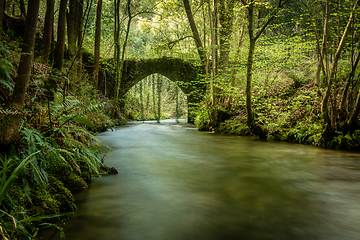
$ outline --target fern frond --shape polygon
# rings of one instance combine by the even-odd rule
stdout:
[[[7,108],[5,109],[1,107],[0,108],[0,114],[5,115],[23,115],[24,113],[16,109],[11,108]]]

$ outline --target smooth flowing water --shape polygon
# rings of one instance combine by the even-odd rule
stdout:
[[[277,142],[264,142],[251,137],[242,137],[199,132],[192,125],[163,122],[162,124],[148,123],[129,124],[97,135],[102,143],[114,149],[105,160],[106,165],[116,167],[120,174],[93,179],[92,186],[76,195],[77,211],[75,215],[66,225],[65,231],[67,239],[74,240],[224,240],[232,239],[253,240],[261,239],[286,240],[344,240],[360,240],[360,154],[332,151],[309,146]]]

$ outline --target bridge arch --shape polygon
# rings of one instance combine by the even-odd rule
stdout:
[[[187,96],[188,102],[188,122],[194,122],[194,115],[192,112],[192,108],[196,102],[203,98],[202,97],[205,89],[205,85],[199,81],[200,77],[201,69],[196,67],[192,64],[179,58],[174,58],[162,57],[164,58],[142,59],[130,59],[125,61],[122,76],[120,88],[120,99],[135,85],[142,80],[151,75],[156,73],[164,76],[175,83]],[[108,74],[100,73],[99,78],[99,82],[100,88],[107,96],[112,97],[114,96],[115,82],[115,78],[112,76],[107,77]]]
[[[144,59],[130,60],[126,60],[124,64],[124,70],[122,75],[120,95],[124,95],[136,84],[140,81],[153,74],[157,73],[162,75],[166,77],[171,81],[175,82],[180,88],[184,93],[188,95],[193,93],[197,89],[194,84],[198,78],[198,70],[190,63],[178,58],[165,58]]]

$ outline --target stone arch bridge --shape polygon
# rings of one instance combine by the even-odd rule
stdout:
[[[120,98],[126,94],[132,87],[142,80],[151,75],[157,73],[166,77],[170,80],[176,83],[177,86],[187,95],[188,103],[188,122],[194,122],[194,115],[191,110],[195,103],[201,101],[205,89],[205,85],[201,80],[200,82],[201,67],[196,67],[191,63],[178,58],[172,58],[162,57],[164,58],[142,59],[132,59],[124,61],[124,70],[123,70],[120,88]],[[104,94],[110,98],[114,97],[115,83],[115,76],[113,64],[107,63],[102,65],[99,75],[99,88]]]

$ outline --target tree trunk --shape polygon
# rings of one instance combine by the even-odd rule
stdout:
[[[331,118],[328,107],[328,102],[330,97],[336,71],[340,57],[340,55],[343,49],[345,43],[345,39],[349,31],[350,25],[354,17],[354,12],[357,6],[358,0],[355,1],[352,11],[346,26],[341,39],[334,57],[333,63],[328,80],[325,94],[323,100],[321,104],[321,111],[323,115],[324,119],[325,132],[326,131],[332,131],[334,126],[331,125]],[[323,134],[327,135],[327,132]]]
[[[94,57],[94,88],[97,89],[98,87],[98,81],[99,69],[100,53],[101,33],[101,18],[102,4],[102,0],[98,0],[97,2],[96,13],[95,33],[95,38]]]
[[[59,13],[58,26],[58,30],[57,43],[55,51],[54,64],[54,68],[60,70],[62,69],[63,60],[64,56],[65,41],[66,31],[66,11],[68,0],[61,0],[60,5]]]
[[[250,42],[248,56],[247,64],[246,91],[246,98],[247,118],[247,122],[249,126],[253,123],[254,119],[252,108],[251,90],[252,76],[253,57],[255,49],[255,43],[256,39],[254,37],[253,23],[254,17],[254,4],[255,3],[251,2],[248,7],[248,31]]]
[[[351,130],[355,129],[358,119],[358,118],[360,111],[360,89],[357,96],[357,98],[356,102],[355,107],[348,122],[347,123],[347,127]]]
[[[228,72],[228,68],[230,48],[230,40],[233,29],[233,19],[234,15],[233,11],[234,7],[234,0],[220,0],[219,9],[219,37],[220,51],[219,68],[221,69],[222,73],[226,73]]]
[[[118,71],[117,76],[117,83],[115,95],[115,100],[118,100],[121,83],[123,68],[124,68],[125,56],[126,48],[132,20],[131,10],[130,8],[131,0],[127,0],[128,21],[125,36],[125,37],[122,48],[120,63],[120,66],[117,66]],[[119,62],[118,63],[119,65]]]
[[[76,52],[76,27],[76,15],[77,9],[76,11],[77,5],[77,0],[69,0],[69,10],[67,16],[67,32],[68,44],[68,48],[69,56],[71,57],[75,56]]]
[[[211,8],[210,1],[208,7],[211,32],[211,49],[212,61],[211,82],[211,95],[212,99],[211,104],[210,121],[211,126],[216,127],[218,126],[218,121],[217,117],[218,113],[218,96],[219,90],[216,85],[216,79],[218,72],[218,57],[217,42],[216,29],[215,29],[217,25],[217,9],[218,1],[214,0],[214,9],[212,13]]]
[[[327,73],[325,70],[323,60],[324,60],[324,56],[326,52],[326,48],[327,42],[329,23],[330,13],[330,6],[329,2],[326,2],[326,8],[325,19],[323,27],[323,37],[321,49],[318,49],[318,60],[317,69],[315,77],[315,85],[317,86],[318,90],[318,96],[321,97],[321,91],[320,93],[321,84],[320,73],[323,72],[327,80],[327,77],[328,79]],[[318,41],[317,45],[319,45],[319,40],[317,36],[317,41]],[[314,20],[314,21],[316,25],[316,20]],[[316,16],[313,17],[316,19]],[[317,29],[316,32],[317,34]]]
[[[18,69],[18,76],[15,80],[15,85],[10,104],[16,110],[20,111],[20,114],[4,116],[1,122],[1,141],[0,145],[8,145],[12,143],[17,136],[21,120],[21,111],[23,110],[25,99],[26,92],[28,85],[29,80],[33,61],[35,43],[36,31],[38,16],[40,0],[29,0],[28,3],[28,15],[27,15],[21,58]]]
[[[202,45],[200,36],[195,23],[194,19],[189,2],[188,0],[183,0],[184,6],[187,16],[193,35],[194,40],[196,45],[201,62],[202,62],[203,66],[205,66],[206,62],[206,54],[203,48],[203,45]]]
[[[161,115],[161,100],[162,84],[162,75],[161,77],[158,73],[157,78],[157,91],[158,107],[157,111],[158,109],[157,116],[157,122],[160,123]]]
[[[141,116],[141,121],[144,121],[144,111],[143,96],[143,81],[140,81],[140,100]]]
[[[347,115],[347,102],[350,86],[353,82],[354,77],[355,73],[356,70],[360,60],[360,53],[358,53],[357,57],[351,68],[351,72],[350,73],[345,87],[340,105],[339,114],[342,122],[343,121],[344,121]]]
[[[78,52],[77,50],[77,55],[76,57],[79,63],[79,69],[77,70],[81,71],[81,67],[82,65],[80,64],[82,60],[82,53],[83,35],[83,21],[84,17],[83,14],[84,7],[83,9],[84,0],[77,0],[77,5],[76,10],[77,10],[76,14],[77,18],[76,23],[76,28],[77,44],[78,42],[77,46]]]
[[[47,0],[46,16],[45,17],[44,31],[42,43],[42,49],[40,55],[43,62],[46,63],[48,62],[49,52],[50,54],[52,36],[53,30],[54,10],[54,1],[56,0]]]
[[[25,3],[24,0],[19,0],[20,9],[21,17],[27,18],[26,17]]]
[[[116,102],[118,94],[117,90],[117,86],[119,81],[119,77],[120,57],[120,35],[119,37],[120,31],[120,15],[119,17],[120,12],[119,7],[120,9],[120,0],[114,0],[114,13],[115,17],[114,28],[114,53],[115,73],[115,86],[114,97]]]
[[[156,103],[155,88],[155,75],[153,75],[155,74],[151,75],[152,88],[153,104],[153,110],[155,119],[157,119],[156,114]]]
[[[5,4],[6,0],[0,0],[0,36],[2,36],[2,32],[3,20],[4,12],[5,8]]]
[[[179,120],[178,120],[180,116],[179,115],[179,89],[176,84],[174,84],[175,96],[176,107],[175,112],[176,122],[179,122]]]

